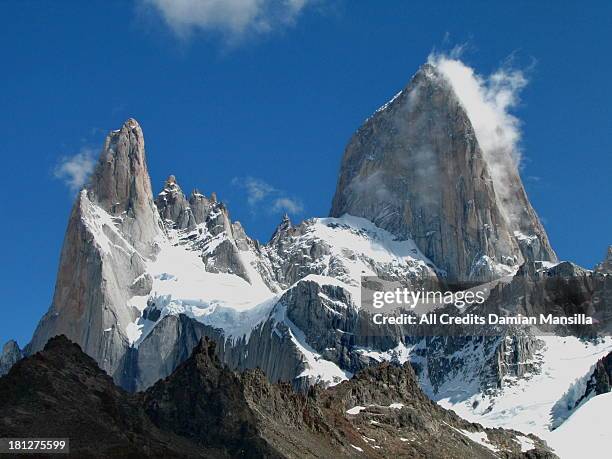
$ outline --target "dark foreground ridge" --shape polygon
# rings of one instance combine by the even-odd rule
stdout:
[[[480,425],[467,422],[429,400],[419,388],[412,367],[385,364],[362,371],[352,379],[329,389],[316,386],[306,395],[295,393],[288,384],[270,384],[261,370],[251,370],[241,374],[228,370],[216,357],[214,344],[206,339],[201,341],[191,356],[167,378],[159,381],[145,392],[130,394],[117,386],[80,347],[61,335],[50,340],[44,350],[16,363],[7,375],[0,379],[0,437],[70,437],[70,456],[80,458],[99,457],[310,458],[372,457],[441,458],[469,457],[473,458],[510,457],[549,458],[555,457],[538,438],[503,429],[485,429]],[[532,445],[529,451],[521,452],[521,443]]]

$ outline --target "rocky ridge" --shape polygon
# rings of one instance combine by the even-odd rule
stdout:
[[[130,395],[114,385],[111,379],[79,347],[61,336],[50,340],[44,350],[17,363],[6,376],[0,379],[0,434],[5,437],[24,437],[33,432],[42,437],[70,437],[70,457],[144,456],[149,457],[255,457],[281,458],[348,457],[469,457],[482,458],[555,457],[540,439],[512,431],[489,429],[464,421],[434,404],[422,393],[410,366],[398,367],[387,364],[364,371],[352,380],[328,390],[317,387],[307,395],[296,394],[288,385],[272,385],[260,370],[252,370],[241,374],[232,372],[217,359],[213,342],[202,340],[195,348],[193,354],[168,377],[144,392]]]

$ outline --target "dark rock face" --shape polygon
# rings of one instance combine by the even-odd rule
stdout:
[[[517,171],[509,171],[503,186],[513,190],[512,202],[522,211],[512,215],[500,198],[502,184],[493,182],[491,172],[469,119],[450,84],[433,66],[425,64],[405,89],[368,119],[349,141],[343,156],[339,179],[330,214],[336,218],[346,213],[364,218],[400,237],[413,239],[425,255],[446,272],[450,281],[485,280],[503,275],[502,265],[519,265],[526,259],[553,260],[557,259],[543,229],[527,199]]]
[[[612,353],[610,353],[597,362],[589,380],[588,381],[583,399],[591,396],[604,394],[610,392],[612,389]],[[580,403],[581,399],[577,402]]]
[[[517,437],[521,433],[500,429],[487,429],[463,420],[433,403],[420,390],[410,366],[399,367],[387,364],[361,372],[357,377],[328,390],[316,387],[306,395],[297,394],[287,384],[271,385],[260,369],[238,374],[221,365],[216,356],[214,343],[202,340],[192,355],[173,374],[144,392],[131,395],[116,387],[108,376],[96,366],[94,361],[64,337],[50,339],[43,351],[18,362],[5,377],[0,378],[0,434],[4,437],[70,437],[71,457],[191,457],[238,458],[393,457],[438,458],[555,457],[542,441],[530,435],[535,447],[523,455]],[[485,435],[489,447],[473,442],[468,436],[469,432]],[[349,411],[356,406],[364,406],[360,412]]]
[[[194,350],[192,357],[186,361],[166,380],[160,381],[143,394],[143,404],[148,415],[159,428],[189,439],[200,445],[210,447],[227,448],[234,457],[282,457],[260,437],[256,417],[244,397],[244,389],[240,377],[221,365],[216,357],[214,344],[204,339]]]
[[[596,332],[603,335],[612,332],[610,317],[612,310],[612,278],[582,268],[570,262],[562,262],[550,267],[543,266],[540,262],[528,262],[521,266],[516,275],[507,283],[500,283],[492,289],[486,305],[491,311],[505,310],[514,314],[518,313],[531,316],[542,314],[553,314],[560,317],[570,317],[575,314],[587,314],[599,322],[595,326],[573,325],[539,325],[540,331],[561,336],[571,335],[588,337]]]
[[[226,340],[222,331],[203,324],[181,314],[177,316],[166,316],[156,326],[135,351],[136,357],[134,362],[135,384],[130,389],[143,390],[151,386],[157,381],[170,375],[191,353],[199,341],[205,337],[216,342],[217,356],[232,369],[243,370],[261,368],[272,382],[291,381],[294,388],[305,391],[311,385],[307,378],[295,378],[305,370],[302,357],[291,339],[287,327],[272,320],[268,320],[252,331],[249,339],[241,338],[234,341]]]
[[[579,407],[592,398],[596,396],[608,393],[612,390],[612,351],[596,362],[586,375],[582,378],[577,379],[570,387],[562,399],[557,402],[551,411],[553,419],[552,428],[557,428],[571,416]]]
[[[98,367],[95,361],[81,351],[79,347],[63,337],[58,337],[50,340],[44,350],[18,362],[7,375],[0,379],[0,436],[5,437],[26,437],[34,435],[45,437],[70,437],[70,457],[224,457],[223,455],[210,456],[215,452],[201,448],[169,432],[163,432],[148,418],[137,397],[128,394],[113,384],[112,379]]]
[[[23,353],[16,342],[14,340],[10,340],[4,345],[1,353],[0,354],[0,376],[1,376],[7,373],[13,365],[23,357]]]
[[[365,450],[371,450],[383,444],[384,450],[379,450],[383,457],[414,457],[418,458],[441,457],[518,457],[522,456],[514,439],[518,432],[499,429],[485,429],[478,424],[473,424],[463,420],[451,411],[444,410],[425,396],[418,386],[414,372],[409,365],[400,367],[389,364],[384,364],[377,367],[371,367],[362,371],[351,380],[334,387],[320,394],[322,405],[344,412],[354,407],[361,407],[358,413],[348,416],[352,424],[357,426],[365,441],[359,444]],[[465,442],[465,433],[485,432],[485,441],[495,452],[481,444],[476,446],[470,442]],[[528,453],[533,457],[555,457],[537,440],[538,446]]]
[[[222,342],[222,336],[219,331],[191,319],[183,315],[177,316],[165,316],[146,339],[141,344],[135,352],[137,356],[135,360],[136,378],[133,389],[139,390],[149,387],[159,380],[168,376],[183,362],[189,357],[200,340],[206,336],[218,342]]]
[[[301,330],[303,330],[308,343],[318,350],[323,350],[336,344],[338,330],[345,331],[355,331],[358,318],[357,310],[349,306],[351,302],[347,291],[341,287],[328,285],[322,286],[315,282],[309,281],[301,281],[293,288],[289,289],[280,301],[287,306],[287,318]]]

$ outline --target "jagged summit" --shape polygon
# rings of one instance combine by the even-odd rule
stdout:
[[[144,254],[150,254],[152,245],[162,232],[159,217],[153,203],[153,195],[146,160],[144,138],[142,130],[136,120],[129,118],[119,130],[113,131],[107,136],[97,165],[86,188],[88,198],[110,214],[122,218],[122,227],[131,237],[136,248]]]
[[[171,227],[177,229],[193,229],[197,223],[190,205],[185,196],[174,175],[171,175],[166,179],[163,190],[156,196],[155,203],[160,215],[164,222]]]
[[[437,68],[432,63],[424,63],[412,76],[407,84],[389,100],[377,109],[366,121],[370,120],[374,116],[378,113],[392,108],[398,104],[400,104],[405,96],[411,93],[416,85],[427,85],[435,87],[440,90],[452,91],[452,87]]]
[[[276,241],[289,230],[294,227],[288,214],[285,212],[280,223],[275,230],[270,240],[272,242]]]
[[[165,182],[164,187],[156,197],[155,202],[160,215],[163,220],[166,227],[171,229],[192,231],[199,225],[205,223],[210,214],[216,215],[217,211],[224,215],[227,214],[227,210],[222,202],[218,202],[216,193],[212,192],[209,199],[196,188],[192,191],[187,199],[179,184],[177,179],[174,175],[170,175]]]
[[[432,64],[425,64],[413,77],[408,86],[366,120],[349,141],[344,153],[330,215],[335,218],[347,214],[365,218],[403,239],[412,238],[423,252],[441,269],[445,271],[451,281],[487,280],[510,272],[525,259],[556,260],[545,233],[528,201],[517,172],[509,169],[504,178],[516,191],[515,204],[525,209],[522,222],[509,221],[498,195],[503,184],[494,182],[489,165],[482,151],[469,117],[448,80]]]
[[[131,199],[135,198],[134,194],[150,192],[150,184],[135,190],[131,189],[132,181],[137,178],[140,185],[148,176],[144,146],[144,139],[142,131],[138,123],[133,119],[128,119],[120,129],[110,132],[106,138],[98,163],[91,177],[87,188],[92,194],[97,202],[109,211],[118,213],[128,210],[132,204]]]

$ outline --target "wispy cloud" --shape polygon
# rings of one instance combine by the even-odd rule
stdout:
[[[262,180],[251,177],[247,177],[243,178],[235,178],[231,181],[233,185],[243,188],[247,191],[247,200],[250,206],[254,206],[276,191],[276,189],[266,182]]]
[[[232,185],[244,189],[247,194],[247,202],[253,211],[264,206],[269,213],[281,213],[286,212],[292,214],[300,214],[303,210],[303,206],[300,200],[289,196],[283,191],[278,189],[261,179],[252,177],[235,177],[232,181]]]
[[[94,150],[88,147],[83,147],[79,152],[71,156],[64,156],[60,158],[53,171],[54,177],[63,181],[66,186],[72,191],[77,191],[86,183],[95,166],[95,154]]]
[[[528,82],[525,71],[512,67],[510,59],[496,71],[489,75],[480,75],[460,59],[465,47],[458,47],[448,54],[431,53],[428,61],[438,69],[450,83],[455,93],[465,109],[473,127],[496,188],[496,193],[508,218],[513,219],[522,213],[521,208],[515,208],[514,198],[517,192],[517,186],[513,178],[517,173],[522,159],[520,144],[522,134],[520,121],[511,111],[520,103],[520,93]]]
[[[301,202],[291,198],[285,197],[275,199],[272,208],[274,212],[294,214],[302,213],[303,209]]]
[[[481,148],[488,154],[493,153],[499,155],[510,156],[517,164],[520,160],[520,152],[519,143],[521,138],[520,121],[510,112],[520,101],[520,92],[527,85],[528,80],[523,70],[513,68],[507,63],[490,75],[486,76],[477,74],[475,70],[460,60],[464,46],[456,48],[447,55],[432,53],[429,57],[429,62],[436,66],[450,81],[458,97],[464,106],[476,133]]]
[[[146,7],[151,8],[161,15],[165,22],[179,38],[188,38],[195,32],[215,33],[221,35],[230,43],[237,43],[247,36],[267,34],[273,31],[293,25],[303,11],[308,5],[321,0],[138,0]]]

